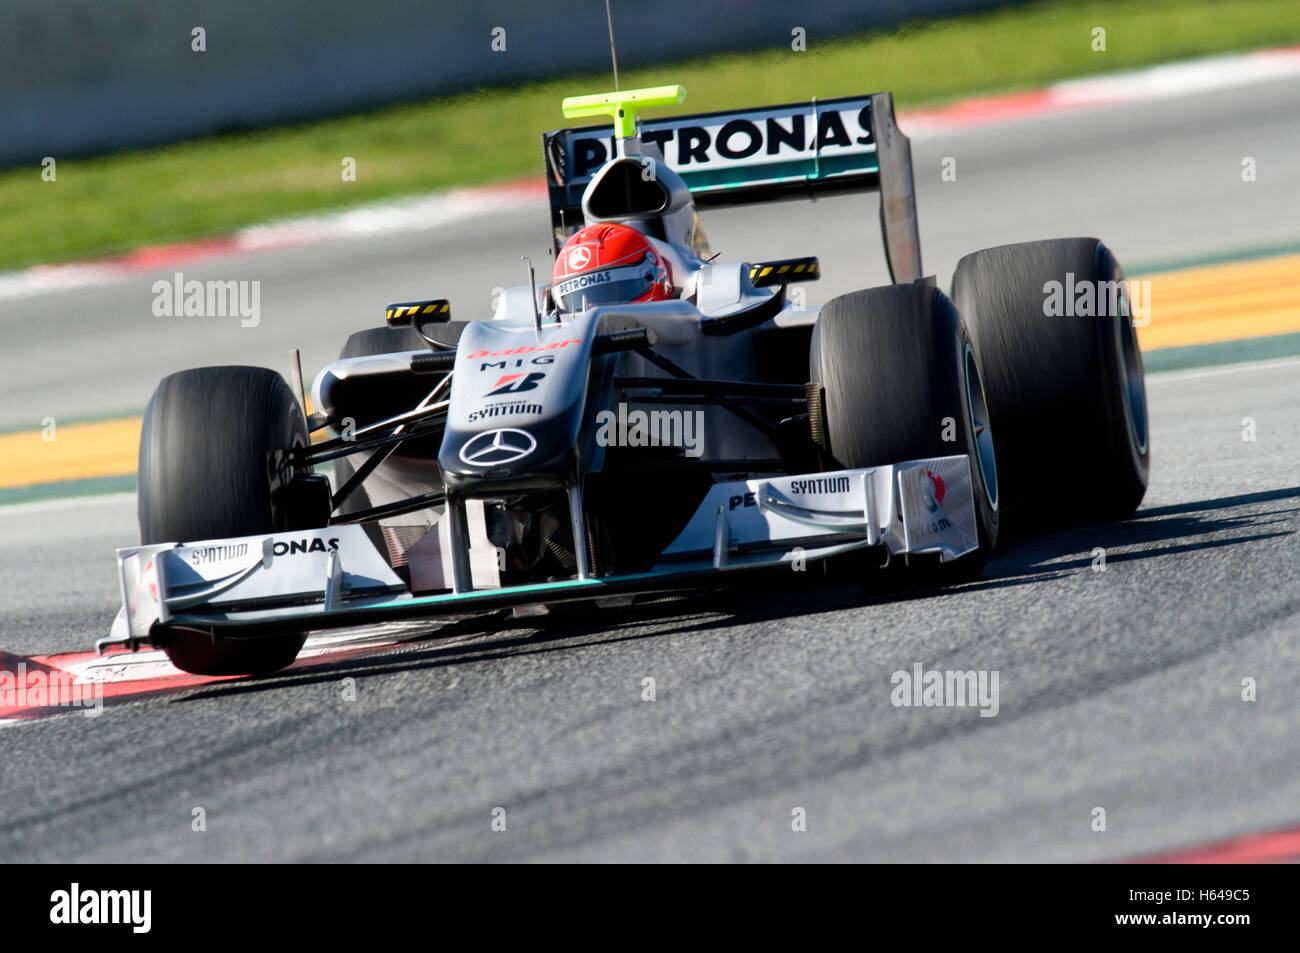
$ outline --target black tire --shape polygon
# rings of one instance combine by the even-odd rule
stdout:
[[[1047,282],[1065,282],[1070,274],[1077,288],[1084,282],[1117,282],[1123,290],[1123,272],[1110,250],[1096,238],[1070,238],[1002,246],[976,252],[960,260],[952,283],[954,300],[971,333],[982,370],[990,414],[996,428],[1004,511],[1009,527],[1020,533],[1052,524],[1128,518],[1146,493],[1149,468],[1149,437],[1142,363],[1124,289],[1114,313],[1089,317],[1047,314]]]
[[[143,420],[139,458],[138,514],[142,544],[234,537],[324,526],[329,513],[312,512],[283,496],[294,488],[281,489],[273,497],[270,454],[308,442],[307,426],[300,406],[285,381],[271,369],[220,365],[183,371],[163,378],[149,402]],[[305,639],[305,633],[279,634],[255,639],[214,641],[204,633],[181,633],[164,650],[173,664],[186,671],[206,675],[252,674],[280,669],[293,662]]]
[[[872,467],[920,458],[966,454],[970,455],[979,542],[977,550],[955,562],[931,567],[935,582],[953,581],[978,575],[996,543],[999,524],[997,466],[983,404],[979,368],[965,328],[952,302],[936,288],[917,283],[870,289],[834,298],[823,306],[814,329],[811,350],[811,378],[821,385],[825,428],[830,454],[846,468]],[[952,418],[956,428],[945,427],[945,418]]]

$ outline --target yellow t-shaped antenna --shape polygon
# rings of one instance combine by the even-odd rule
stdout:
[[[562,101],[563,115],[567,118],[577,118],[602,115],[613,117],[616,136],[620,139],[628,139],[636,136],[636,117],[638,112],[645,108],[676,105],[684,101],[686,94],[685,87],[677,84],[655,87],[568,97]]]

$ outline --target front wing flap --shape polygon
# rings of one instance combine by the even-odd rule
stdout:
[[[199,628],[224,637],[251,637],[277,631],[324,629],[415,617],[464,614],[509,606],[716,585],[728,571],[811,562],[859,548],[880,546],[893,555],[932,553],[945,562],[970,553],[979,545],[969,457],[956,455],[871,468],[717,483],[650,572],[429,595],[413,596],[357,524],[223,540],[127,547],[116,551],[123,604],[110,636],[97,644],[101,652],[120,644],[132,649],[166,638],[168,630]],[[651,513],[653,499],[640,502]]]
[[[770,562],[774,551],[785,547],[784,559],[817,557],[825,547],[846,548],[882,545],[892,554],[936,553],[942,561],[954,560],[976,549],[978,541],[969,457],[959,455],[870,468],[716,484],[677,539],[663,552],[663,565],[679,564],[707,557],[714,565]]]

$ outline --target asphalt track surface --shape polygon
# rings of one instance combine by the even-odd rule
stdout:
[[[71,715],[0,728],[0,857],[11,860],[1096,860],[1133,857],[1300,822],[1300,534],[1300,361],[1163,374],[1151,377],[1152,486],[1135,520],[1070,530],[1003,548],[978,581],[948,592],[870,599],[851,587],[750,591],[526,629],[460,624],[438,636],[319,668],[110,707],[99,719]],[[1098,233],[1125,259],[1151,261],[1300,238],[1296,82],[1074,115],[916,143],[923,234],[928,266],[946,283],[959,254],[986,244],[1063,234]],[[151,277],[7,304],[0,323],[3,423],[142,406],[157,377],[180,366],[240,359],[280,364],[267,350],[303,343],[310,372],[350,329],[377,322],[383,302],[439,294],[468,301],[511,279],[518,253],[544,254],[545,220],[533,206],[441,234],[285,251],[185,268],[187,277],[262,278],[264,319],[260,328],[170,327],[149,315]],[[119,496],[14,507],[0,515],[1,649],[22,655],[84,649],[106,629],[116,605],[111,549],[135,538],[133,500]],[[872,206],[822,203],[726,213],[711,230],[715,248],[745,257],[820,252],[831,294],[881,279]],[[999,671],[1000,710],[894,707],[890,675],[920,662],[928,668]],[[1257,157],[1260,181],[1240,183],[1241,156]],[[939,183],[938,160],[958,158],[958,182]],[[1242,678],[1257,680],[1258,700],[1242,701]],[[191,831],[193,808],[205,808],[207,832]],[[806,810],[807,831],[791,831],[793,809]],[[1106,809],[1107,831],[1091,830],[1094,808]],[[495,807],[506,809],[506,831],[490,830]],[[643,678],[656,679],[656,701],[642,701]],[[346,677],[356,679],[356,701],[343,700]],[[1255,420],[1255,440],[1242,440],[1245,417]],[[760,234],[775,214],[784,234]]]

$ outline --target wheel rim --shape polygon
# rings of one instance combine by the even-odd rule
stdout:
[[[1142,364],[1126,288],[1122,296],[1122,304],[1116,316],[1116,330],[1121,367],[1123,396],[1126,416],[1130,436],[1140,455],[1147,453],[1147,408]]]
[[[970,426],[974,439],[974,455],[979,468],[986,494],[993,509],[998,509],[998,481],[992,434],[984,391],[972,345],[968,341],[965,346],[964,366]]]

